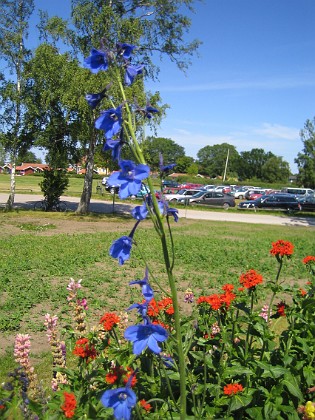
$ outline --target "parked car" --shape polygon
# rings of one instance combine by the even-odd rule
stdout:
[[[249,189],[245,192],[244,197],[246,200],[250,200],[250,196],[253,194],[258,194],[265,195],[265,191],[267,190],[259,188],[255,188],[253,189]]]
[[[180,185],[181,189],[204,189],[204,185],[203,184],[191,183],[185,183]]]
[[[240,188],[239,188],[234,191],[232,191],[233,196],[234,194],[235,199],[243,199],[245,196],[246,190],[247,192],[248,188],[242,187]]]
[[[304,211],[315,211],[315,196],[313,195],[308,195],[302,198],[298,198],[298,200],[301,206],[301,210]]]
[[[235,207],[235,199],[232,195],[214,191],[200,191],[188,199],[189,200],[187,204],[192,205],[196,204],[222,207],[227,210],[229,207]],[[177,202],[185,203],[185,198],[180,198]]]
[[[104,177],[102,180],[102,184],[105,188],[106,191],[111,193],[112,194],[118,194],[119,190],[119,185],[111,185],[111,187],[108,183],[108,177]]]
[[[165,194],[164,196],[165,200],[173,202],[176,202],[180,200],[178,199],[190,197],[199,192],[200,191],[202,191],[199,189],[181,189],[183,190],[179,190],[177,194]],[[206,190],[201,190],[204,191]]]
[[[238,204],[238,207],[242,209],[247,208],[259,208],[280,209],[284,209],[290,211],[296,211],[300,210],[301,206],[298,200],[294,195],[284,194],[268,194],[270,195],[265,195],[255,200],[245,201]]]
[[[170,187],[165,187],[167,188],[163,188],[163,194],[177,194],[180,190],[180,188],[176,187],[178,188]]]
[[[176,181],[168,180],[164,180],[162,182],[162,186],[163,188],[166,187],[176,188],[177,187],[178,189],[179,185]]]

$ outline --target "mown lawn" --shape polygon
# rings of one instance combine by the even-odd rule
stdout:
[[[108,251],[113,240],[129,233],[134,224],[134,220],[110,216],[86,217],[77,217],[67,214],[44,214],[42,223],[38,212],[34,221],[34,212],[0,213],[1,238],[0,293],[0,336],[2,341],[19,332],[42,335],[45,342],[44,314],[59,315],[59,325],[63,328],[71,322],[68,311],[66,286],[71,278],[82,279],[83,290],[89,306],[88,315],[90,324],[96,325],[99,318],[105,311],[124,310],[139,298],[138,290],[127,285],[131,280],[143,278],[146,260],[151,271],[150,280],[157,292],[156,280],[167,289],[159,241],[149,221],[141,223],[134,237],[136,244],[132,249],[131,259],[121,266],[109,256]],[[301,261],[303,257],[315,254],[314,239],[314,228],[273,226],[220,222],[184,220],[172,224],[176,255],[175,274],[181,299],[188,286],[197,294],[209,294],[216,290],[224,283],[238,284],[239,275],[252,267],[262,274],[265,282],[275,278],[277,267],[276,259],[269,254],[271,242],[281,239],[293,242],[295,246],[293,258],[286,263],[283,270],[282,280],[289,284],[304,285],[308,278],[307,272]],[[4,380],[5,374],[12,365],[12,345],[0,368],[0,381]],[[54,228],[57,221],[72,224],[72,233],[56,234]],[[95,233],[89,233],[81,227],[87,222],[93,223]],[[13,225],[17,230],[13,235],[10,229]],[[28,216],[28,223],[19,221]]]

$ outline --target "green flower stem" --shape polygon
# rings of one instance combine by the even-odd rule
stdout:
[[[171,385],[169,378],[166,371],[165,366],[163,362],[160,357],[160,365],[162,368],[164,376],[166,380],[167,387],[169,394],[171,397],[176,408],[177,406],[177,402],[174,396]],[[162,375],[161,376],[162,378]]]
[[[251,349],[251,343],[249,343],[250,329],[250,328],[252,324],[252,315],[254,302],[254,298],[255,290],[251,290],[250,288],[251,299],[250,306],[250,321],[249,321],[246,335],[245,346],[245,362],[247,362],[248,355]]]
[[[174,323],[176,335],[178,359],[179,363],[180,385],[180,419],[183,420],[186,418],[186,380],[185,357],[183,349],[179,306],[176,286],[174,277],[172,271],[172,264],[170,260],[165,230],[163,222],[156,197],[155,198],[153,183],[150,177],[148,179],[148,185],[151,193],[154,211],[155,224],[156,230],[160,238],[163,252],[165,267],[167,272],[168,280],[171,291],[171,296],[173,301],[174,315]],[[126,108],[127,114],[127,120],[125,124],[132,139],[134,150],[139,163],[146,164],[142,151],[137,141],[133,122],[129,106],[127,102],[123,86],[119,79],[119,85]]]
[[[279,259],[277,259],[279,263],[278,271],[276,277],[274,284],[276,288],[277,284],[278,286],[278,280],[279,282],[280,275],[282,268],[283,259],[281,258]],[[276,295],[275,287],[274,289],[270,300],[268,311],[268,322],[269,322],[271,314],[272,306],[274,299]],[[262,362],[264,354],[266,345],[266,340],[264,340],[260,356],[260,359]]]
[[[275,286],[271,297],[269,306],[268,311],[268,321],[270,318],[272,307],[273,302],[276,295],[276,287],[278,284],[283,263],[283,258],[279,258],[281,259],[278,259],[279,265],[278,270],[274,284]]]

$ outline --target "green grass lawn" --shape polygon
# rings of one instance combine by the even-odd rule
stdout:
[[[99,318],[105,311],[124,310],[139,298],[138,290],[128,285],[131,280],[143,278],[146,260],[151,271],[150,280],[154,288],[158,291],[157,281],[167,290],[166,276],[163,267],[160,243],[149,221],[141,223],[135,234],[136,245],[132,249],[131,259],[121,266],[109,256],[108,251],[112,241],[123,235],[128,235],[134,224],[134,220],[125,217],[98,215],[76,217],[72,214],[45,213],[41,216],[38,212],[21,211],[16,213],[0,213],[1,239],[0,291],[0,337],[4,339],[19,332],[45,336],[43,323],[45,314],[58,315],[62,329],[71,321],[68,312],[66,288],[71,278],[82,279],[83,290],[89,306],[88,319],[91,325],[97,324]],[[172,224],[176,261],[174,271],[180,298],[184,296],[184,292],[189,286],[195,293],[208,294],[218,290],[223,283],[232,283],[237,285],[240,274],[253,268],[262,273],[265,283],[275,278],[277,267],[276,259],[270,255],[271,242],[281,239],[293,242],[295,246],[294,256],[285,263],[281,280],[289,285],[298,284],[303,286],[309,277],[301,261],[306,255],[314,255],[314,228],[258,225],[253,224],[183,220]],[[5,375],[14,365],[11,346],[3,357],[0,372],[0,381],[5,380]],[[73,224],[72,233],[55,234],[54,228],[58,220]],[[18,177],[18,186],[35,188],[40,179],[36,177]],[[71,192],[79,191],[83,181],[77,178],[70,178]],[[95,224],[94,233],[87,233],[82,227],[87,221]],[[0,175],[0,191],[4,190],[6,180]],[[8,230],[11,225],[18,229],[14,234]],[[163,292],[157,292],[159,298]],[[261,299],[265,298],[262,290]]]

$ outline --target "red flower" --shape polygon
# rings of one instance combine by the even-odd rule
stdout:
[[[159,313],[159,308],[157,303],[153,297],[150,302],[148,306],[147,315],[151,317],[157,317]]]
[[[160,310],[164,310],[165,312],[166,313],[170,315],[174,314],[173,302],[171,298],[167,297],[158,302],[158,306]]]
[[[270,250],[270,254],[274,255],[277,257],[281,257],[286,256],[289,258],[293,254],[294,246],[291,242],[282,240],[278,240],[278,241],[272,243],[272,249]]]
[[[106,374],[105,379],[106,383],[111,384],[112,384],[116,383],[122,374],[123,368],[119,366],[120,367],[114,367]]]
[[[226,284],[222,286],[222,290],[226,292],[232,292],[234,289],[234,285],[230,284]]]
[[[241,274],[240,278],[240,282],[245,288],[250,289],[254,288],[257,285],[261,283],[262,283],[263,279],[262,275],[261,275],[254,270],[253,269],[248,271],[244,274]]]
[[[285,311],[286,306],[285,302],[282,301],[277,304],[277,312],[278,316],[286,316]]]
[[[66,418],[71,418],[74,416],[75,412],[76,405],[77,405],[75,396],[73,393],[63,392],[64,400],[65,400],[61,407],[61,408],[64,412],[64,414]]]
[[[105,313],[101,319],[100,320],[100,324],[103,324],[103,327],[105,331],[110,331],[120,322],[120,318],[114,313]]]
[[[5,409],[5,405],[1,404],[0,405],[0,410]]]
[[[307,296],[307,294],[306,290],[305,290],[301,288],[299,290],[301,295],[304,297],[306,294]]]
[[[76,345],[72,353],[77,356],[88,359],[95,359],[97,355],[97,353],[94,346],[90,346],[89,340],[87,338],[83,338],[76,341]]]
[[[122,376],[123,383],[126,385],[131,377],[132,377],[130,384],[131,387],[133,387],[136,385],[137,381],[135,373],[133,369],[129,367],[127,367],[127,370],[125,370]]]
[[[152,406],[143,399],[138,401],[140,402],[139,403],[143,409],[147,412],[150,412],[152,408]]]
[[[304,264],[315,263],[315,256],[309,256],[305,257],[302,261]]]
[[[131,387],[135,386],[137,382],[137,380],[133,369],[129,367],[125,368],[121,366],[118,366],[114,367],[106,374],[105,379],[106,383],[110,384],[114,384],[122,381],[125,386],[132,375],[132,378],[130,384]]]
[[[223,393],[226,395],[234,395],[238,393],[243,391],[244,389],[242,385],[238,383],[233,383],[229,384],[228,383],[225,387],[224,385]]]

